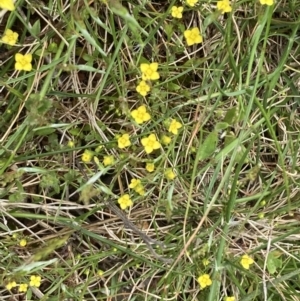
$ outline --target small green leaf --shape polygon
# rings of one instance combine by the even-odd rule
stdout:
[[[217,131],[213,131],[207,136],[203,143],[200,147],[198,151],[198,160],[200,161],[206,159],[212,155],[215,151],[217,146],[218,140],[218,135]]]
[[[239,119],[239,109],[238,107],[234,107],[230,109],[229,109],[226,114],[224,120],[224,122],[228,123],[229,125],[233,125],[237,123]]]
[[[229,124],[225,122],[218,122],[215,127],[215,130],[218,131],[227,129],[229,126]]]
[[[273,251],[269,253],[267,259],[267,268],[270,274],[274,274],[278,268],[281,268],[282,264],[282,259],[280,257],[280,253],[279,255],[278,251]]]

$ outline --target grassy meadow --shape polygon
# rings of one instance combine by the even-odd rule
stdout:
[[[97,301],[187,300],[226,301],[300,301],[300,70],[300,2],[296,0],[183,0],[158,1],[136,0],[72,0],[68,1],[0,0],[0,300]]]

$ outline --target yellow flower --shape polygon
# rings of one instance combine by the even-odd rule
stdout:
[[[186,0],[186,2],[189,6],[194,7],[195,5],[198,1],[199,0]]]
[[[206,266],[210,264],[210,261],[206,258],[202,260],[203,265]]]
[[[21,239],[19,244],[21,247],[25,247],[27,244],[27,243],[26,239]]]
[[[142,184],[138,185],[135,189],[135,192],[142,196],[143,195],[145,195],[145,191],[144,188]]]
[[[91,161],[93,157],[93,152],[89,150],[85,150],[83,154],[82,155],[81,159],[84,163],[88,163],[91,162]]]
[[[98,270],[97,273],[97,275],[101,277],[102,276],[104,275],[104,271],[100,270]]]
[[[129,134],[123,134],[122,136],[118,138],[118,147],[122,149],[127,147],[131,145],[130,138]]]
[[[142,80],[136,88],[136,91],[143,96],[146,96],[147,94],[150,90],[150,86],[143,80],[143,82]]]
[[[161,140],[162,144],[167,145],[171,143],[171,137],[170,137],[166,135],[165,135],[163,136],[162,136]]]
[[[211,280],[209,275],[208,274],[204,274],[200,276],[199,276],[197,280],[200,285],[200,286],[203,290],[204,288],[211,285],[212,284],[212,280]]]
[[[13,0],[0,0],[0,8],[3,9],[11,11],[15,10],[15,8]]]
[[[143,105],[141,105],[141,106],[131,112],[131,115],[138,124],[143,124],[141,123],[146,122],[150,120],[151,118],[150,114],[147,111],[145,106]]]
[[[140,68],[142,73],[142,77],[143,81],[148,80],[156,80],[160,77],[158,72],[157,71],[158,67],[158,63],[152,63],[148,64],[144,63],[140,65]]]
[[[16,44],[18,37],[18,33],[11,31],[13,30],[7,29],[4,34],[2,38],[1,37],[1,42],[5,43],[9,45],[14,46]]]
[[[129,188],[134,189],[139,185],[141,184],[141,181],[138,179],[132,179],[130,184],[129,187]]]
[[[248,269],[249,269],[250,265],[254,263],[254,260],[246,254],[244,255],[243,255],[241,260],[240,262],[243,267],[243,268]]]
[[[224,298],[224,301],[235,301],[235,297],[234,296],[230,297],[229,298],[228,296]]]
[[[32,54],[27,54],[23,55],[20,53],[16,53],[15,56],[15,70],[19,70],[20,71],[22,70],[27,71],[31,71],[32,69],[32,63],[31,65],[32,58]]]
[[[145,167],[147,171],[151,173],[152,172],[155,170],[155,167],[154,163],[149,163],[151,162],[147,163],[146,162],[146,167]]]
[[[22,292],[27,292],[28,286],[28,284],[20,284],[19,289],[20,294]]]
[[[270,6],[274,4],[274,0],[260,0],[260,2],[262,5],[266,5]]]
[[[29,285],[35,287],[39,287],[41,283],[41,277],[39,276],[34,276],[34,275],[30,277],[30,281]]]
[[[182,17],[183,8],[182,6],[178,7],[176,6],[172,6],[171,11],[171,13],[172,17],[181,19]]]
[[[230,5],[230,1],[228,0],[221,0],[223,1],[218,1],[217,4],[217,8],[222,14],[227,13],[232,11],[232,7]]]
[[[154,134],[150,134],[148,137],[144,138],[141,139],[141,142],[144,147],[145,150],[147,154],[149,154],[155,150],[160,148],[161,146],[159,142],[157,140],[155,135]]]
[[[200,30],[196,27],[189,30],[185,30],[184,33],[185,39],[186,37],[187,45],[189,46],[200,43],[202,43],[203,39],[200,33]]]
[[[104,156],[103,161],[103,165],[106,166],[112,165],[114,162],[114,157],[112,156]]]
[[[74,148],[75,146],[75,142],[71,140],[69,140],[67,145],[68,145],[69,148]]]
[[[170,168],[166,170],[165,173],[165,177],[169,180],[173,180],[176,176],[172,169],[170,169]]]
[[[170,123],[168,131],[174,134],[175,135],[179,134],[178,133],[178,128],[179,130],[182,126],[182,124],[174,119],[172,119],[171,123]]]
[[[133,204],[132,200],[131,200],[129,195],[127,194],[125,194],[118,199],[119,206],[120,204],[121,209],[125,210],[128,207],[132,206]]]
[[[145,193],[144,188],[140,180],[138,179],[132,179],[130,184],[129,187],[130,188],[134,190],[136,192],[141,195],[144,195]]]
[[[16,282],[14,281],[9,282],[6,286],[5,286],[7,290],[11,290],[13,288],[17,286]]]

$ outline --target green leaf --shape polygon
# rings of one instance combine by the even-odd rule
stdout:
[[[224,122],[228,123],[229,125],[233,125],[237,123],[239,119],[239,109],[238,107],[234,107],[227,111],[227,112],[224,119]]]
[[[218,122],[215,127],[215,130],[218,131],[227,129],[229,126],[229,124],[225,122]]]
[[[212,155],[215,151],[217,146],[218,140],[218,135],[217,131],[213,131],[207,136],[203,143],[200,147],[198,151],[198,160],[200,161],[206,159]]]
[[[282,255],[277,251],[273,251],[269,253],[267,259],[267,268],[270,274],[274,274],[276,272],[277,268],[281,268],[282,264],[282,259],[278,257]]]

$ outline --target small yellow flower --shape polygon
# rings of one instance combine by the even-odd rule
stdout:
[[[161,146],[159,142],[157,140],[155,135],[154,134],[150,134],[148,137],[144,138],[141,139],[141,143],[144,147],[145,150],[147,154],[149,154],[155,150],[160,148]]]
[[[27,244],[27,243],[26,239],[21,239],[19,243],[19,244],[21,247],[25,247]]]
[[[151,173],[152,172],[155,170],[155,167],[154,163],[149,163],[151,162],[147,163],[146,162],[146,167],[145,167],[147,171]]]
[[[130,184],[129,187],[129,188],[134,189],[139,185],[141,184],[141,181],[138,179],[132,179]]]
[[[202,262],[204,266],[208,266],[210,263],[210,261],[206,258],[202,260]]]
[[[134,189],[136,193],[137,193],[142,196],[143,195],[145,195],[145,191],[143,186],[144,185],[141,184],[137,185],[135,189]]]
[[[198,1],[199,0],[186,0],[186,2],[189,6],[194,7],[195,5]]]
[[[182,124],[176,120],[174,119],[172,119],[171,123],[170,123],[168,131],[174,134],[175,135],[179,134],[178,133],[178,128],[179,130],[182,126]]]
[[[131,200],[129,195],[127,194],[125,194],[118,199],[119,206],[120,204],[121,209],[125,210],[128,207],[132,206],[133,204],[132,200]]]
[[[16,53],[15,56],[15,70],[21,71],[22,70],[27,71],[31,71],[32,69],[32,63],[31,65],[32,58],[32,54],[27,54],[23,55],[20,53]]]
[[[98,270],[97,273],[97,275],[101,277],[102,276],[104,275],[104,271],[100,270]]]
[[[165,173],[165,177],[169,180],[173,180],[176,176],[172,169],[170,168],[166,170]]]
[[[9,282],[6,286],[5,286],[7,290],[11,290],[13,288],[17,286],[16,282],[14,281]]]
[[[143,81],[150,80],[156,80],[160,77],[158,72],[157,71],[158,67],[158,63],[152,63],[148,64],[144,63],[140,65],[140,68],[142,73],[142,77]]]
[[[27,292],[28,286],[28,284],[20,284],[19,289],[20,294],[22,292]]]
[[[104,156],[103,161],[103,165],[106,166],[112,165],[114,162],[114,157],[112,156]]]
[[[222,14],[227,13],[232,11],[232,6],[231,8],[230,1],[228,0],[221,0],[223,1],[218,1],[217,4],[217,8]]]
[[[224,301],[235,301],[235,297],[234,296],[230,297],[229,298],[228,296],[224,298]]]
[[[1,37],[1,42],[5,43],[9,45],[14,46],[16,44],[18,37],[18,33],[16,32],[11,31],[13,30],[7,29],[4,34],[2,38]]]
[[[171,9],[171,13],[172,17],[181,19],[182,17],[183,8],[182,6],[178,7],[177,6],[173,6]]]
[[[136,91],[140,94],[145,97],[150,90],[150,87],[144,80],[140,82],[136,88]]]
[[[122,149],[127,147],[131,145],[130,138],[129,134],[123,134],[122,136],[118,138],[118,147]]]
[[[270,6],[274,4],[274,0],[260,0],[260,2],[262,5],[266,5]]]
[[[131,112],[131,115],[138,124],[143,124],[141,123],[146,122],[150,120],[151,118],[150,114],[147,111],[145,106],[143,105],[141,105],[141,106]]]
[[[89,150],[86,149],[82,155],[81,159],[84,163],[88,163],[91,162],[91,161],[93,157],[93,152]]]
[[[196,44],[202,43],[203,39],[200,33],[200,30],[197,27],[187,30],[184,31],[184,36],[186,39],[188,47],[189,46]]]
[[[254,263],[254,260],[246,254],[244,255],[243,255],[241,260],[240,262],[243,267],[243,268],[248,269],[250,268],[250,265]]]
[[[13,0],[0,0],[0,8],[3,9],[11,11],[15,10],[15,8]]]
[[[209,275],[208,274],[204,274],[200,276],[199,276],[197,280],[200,285],[200,286],[203,290],[204,288],[211,285],[212,284],[212,280],[211,280]]]
[[[39,276],[34,276],[34,275],[30,277],[30,281],[29,285],[35,287],[39,287],[41,283],[41,277]]]
[[[161,140],[162,144],[167,145],[171,143],[171,137],[170,137],[166,135],[165,135],[163,136],[162,136]]]
[[[68,145],[69,148],[74,148],[75,146],[75,142],[71,140],[69,140],[67,145]]]

